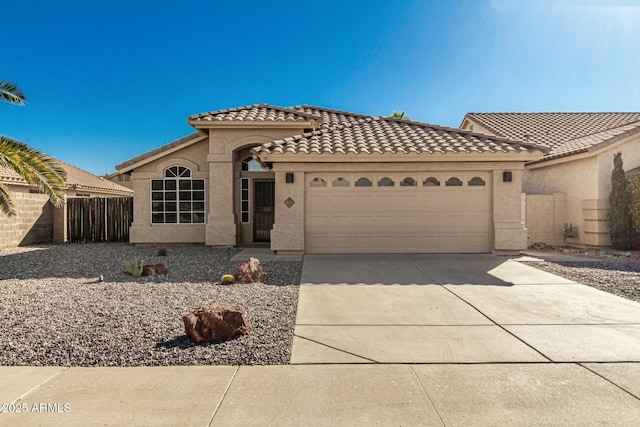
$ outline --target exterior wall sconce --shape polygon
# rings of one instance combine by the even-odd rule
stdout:
[[[287,173],[286,172],[285,178],[285,182],[288,183],[294,183],[294,173],[289,173],[291,172]]]
[[[512,172],[510,171],[504,171],[503,174],[503,182],[512,182]]]

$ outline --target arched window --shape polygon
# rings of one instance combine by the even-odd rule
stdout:
[[[205,223],[205,191],[203,179],[192,179],[191,169],[181,166],[173,166],[165,169],[164,174],[164,179],[158,180],[151,180],[151,222],[159,224],[168,223]]]
[[[433,177],[427,177],[423,182],[423,186],[440,186],[440,182],[437,178]]]
[[[394,186],[395,184],[395,183],[392,178],[387,177],[383,177],[378,181],[378,185],[379,187]]]
[[[445,185],[448,186],[463,186],[463,182],[458,178],[456,177],[452,177],[447,180]]]
[[[320,177],[315,177],[309,182],[309,186],[312,187],[326,187],[326,180]]]
[[[255,172],[269,172],[269,170],[263,167],[257,160],[250,156],[242,160],[241,169],[242,171]]]
[[[355,186],[358,187],[371,187],[372,185],[372,181],[365,177],[361,177],[355,182]]]
[[[338,177],[332,182],[332,186],[335,187],[348,187],[349,185],[349,180],[343,177]]]
[[[469,180],[468,185],[469,186],[485,186],[485,181],[480,177],[473,177],[473,178]]]
[[[417,186],[417,182],[414,178],[410,177],[406,177],[401,181],[400,186]]]

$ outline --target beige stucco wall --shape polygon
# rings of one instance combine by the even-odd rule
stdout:
[[[573,224],[578,229],[579,237],[575,239],[567,239],[567,243],[582,244],[593,241],[592,234],[601,232],[598,228],[594,229],[593,225],[585,224],[583,209],[583,201],[598,199],[598,177],[596,172],[598,164],[596,156],[540,167],[528,168],[524,183],[524,190],[527,195],[552,195],[556,193],[566,193],[566,212],[565,222]],[[531,221],[536,220],[530,216],[526,220]]]
[[[625,171],[640,166],[640,136],[634,136],[619,141],[592,153],[586,153],[538,165],[532,165],[527,169],[524,188],[528,195],[551,195],[555,193],[566,193],[566,209],[564,222],[572,224],[578,228],[579,238],[567,239],[567,243],[592,246],[611,246],[607,216],[609,211],[608,199],[611,189],[611,175],[613,168],[613,157],[616,152],[622,152]],[[527,222],[535,220],[529,216]]]
[[[564,224],[567,223],[566,214],[566,193],[555,193],[550,195],[526,195],[526,224],[528,240],[528,245],[530,246],[536,243],[543,243],[551,245],[560,245],[564,243]]]
[[[209,165],[207,161],[208,144],[205,140],[178,151],[167,157],[161,158],[143,165],[131,172],[131,187],[134,191],[134,221],[130,229],[130,243],[164,243],[168,242],[183,243],[205,243],[205,224],[151,224],[151,179],[163,179],[165,169],[176,165],[189,168],[192,173],[192,178],[205,180],[205,189],[208,188],[209,170]],[[205,208],[208,213],[210,200],[207,194],[205,198]]]

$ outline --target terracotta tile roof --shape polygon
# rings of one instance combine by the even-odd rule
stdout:
[[[72,190],[82,190],[121,195],[132,195],[133,191],[116,183],[95,175],[79,168],[56,159],[59,164],[67,173],[67,189]],[[0,180],[7,183],[13,183],[26,184],[26,181],[12,169],[0,167]]]
[[[173,148],[183,145],[196,139],[204,136],[205,135],[199,132],[195,132],[186,136],[173,141],[152,150],[130,159],[115,166],[115,169],[118,171],[132,165],[167,151]],[[109,175],[110,176],[117,174],[117,172]]]
[[[640,126],[640,112],[569,113],[555,113],[468,113],[465,118],[476,122],[496,135],[531,142],[551,148],[551,151],[542,160],[566,156],[584,151],[611,138]]]
[[[253,150],[257,154],[281,153],[304,154],[333,154],[416,153],[420,154],[445,153],[493,153],[530,152],[536,150],[546,151],[545,148],[501,138],[489,136],[462,130],[392,118],[378,117],[380,118],[368,118],[355,122],[346,122],[324,129],[267,143]]]
[[[305,122],[312,119],[319,120],[319,116],[317,116],[300,111],[266,104],[258,104],[209,112],[193,115],[188,118],[188,123],[209,122],[230,122],[234,121],[251,122]]]
[[[371,116],[332,109],[321,107],[305,105],[289,107],[289,109],[298,111],[315,116],[320,118],[322,125],[327,126],[338,123],[345,123],[343,122],[352,123],[365,119],[372,118]]]

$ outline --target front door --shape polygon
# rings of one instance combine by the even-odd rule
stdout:
[[[254,242],[270,242],[270,232],[273,227],[275,216],[275,180],[254,180],[254,197],[253,228],[253,238]]]

